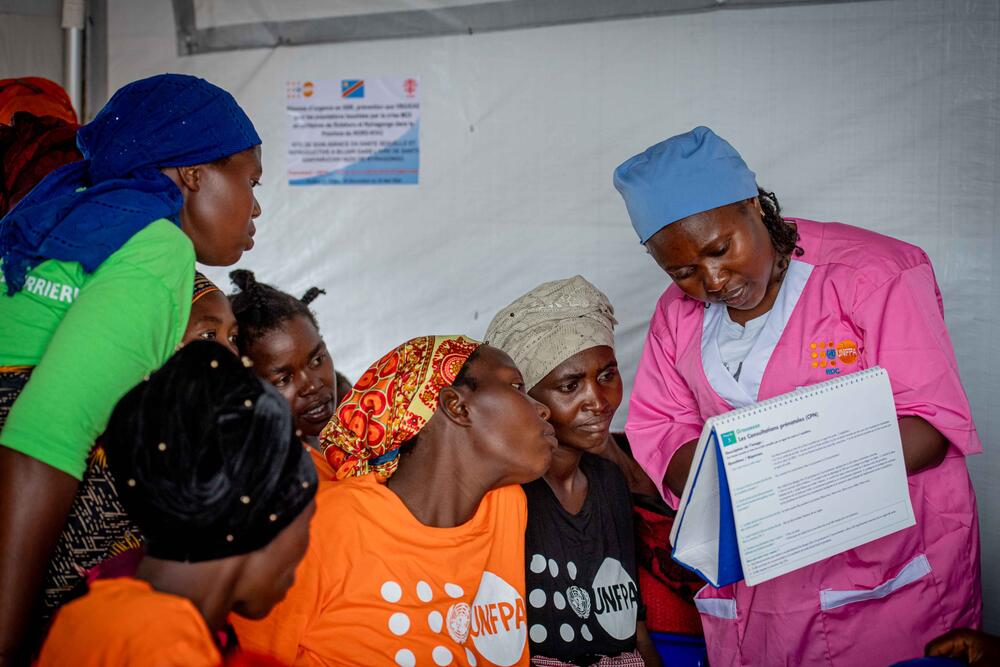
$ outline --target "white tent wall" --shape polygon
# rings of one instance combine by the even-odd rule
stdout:
[[[63,32],[61,26],[61,3],[54,0],[0,0],[0,78],[39,76],[59,83],[63,83]]]
[[[240,262],[263,279],[297,294],[316,284],[329,292],[313,304],[338,367],[353,379],[367,364],[402,339],[427,332],[462,332],[481,337],[495,310],[540,281],[581,273],[608,293],[619,317],[618,350],[627,387],[636,367],[649,315],[667,280],[638,245],[610,177],[617,163],[665,137],[704,123],[731,140],[790,215],[852,223],[919,244],[935,264],[963,378],[987,452],[968,461],[979,495],[984,564],[1000,560],[1000,421],[1000,370],[994,360],[1000,313],[1000,2],[981,1],[901,0],[724,11],[458,36],[306,46],[179,57],[170,4],[161,1],[111,0],[109,7],[109,89],[164,70],[197,74],[230,89],[251,114],[263,138],[265,171],[257,247]],[[285,81],[419,75],[422,89],[421,172],[419,186],[287,186]],[[1000,574],[988,567],[984,574],[987,628],[1000,633]],[[225,269],[208,273],[227,286]]]

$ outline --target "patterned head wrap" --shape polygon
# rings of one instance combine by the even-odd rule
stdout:
[[[196,271],[195,275],[192,300],[191,304],[193,305],[200,299],[206,295],[213,292],[222,292],[213,282],[200,272]]]
[[[571,278],[543,283],[504,308],[494,317],[486,333],[487,344],[498,348],[509,354],[524,376],[526,389],[530,390],[558,365],[575,354],[591,347],[602,346],[614,347],[614,309],[604,294],[580,275]]]
[[[437,410],[439,395],[442,389],[453,384],[466,361],[482,344],[463,336],[423,336],[405,342],[379,359],[361,376],[350,393],[339,405],[337,416],[327,424],[319,437],[328,461],[334,469],[338,479],[375,472],[381,480],[388,479],[396,471],[400,446],[417,435]]]
[[[75,126],[79,123],[77,115],[65,90],[53,81],[40,77],[23,77],[0,80],[0,124],[10,124],[14,113],[25,112],[37,117],[47,116],[59,119]]]
[[[0,220],[0,257],[9,295],[22,289],[27,272],[46,259],[80,263],[85,272],[92,273],[136,233],[162,217],[178,224],[183,202],[182,192],[160,168],[208,164],[258,145],[262,142],[250,120],[230,93],[198,77],[174,74],[162,74],[131,83],[118,90],[90,123],[81,127],[76,136],[83,159],[53,171]]]

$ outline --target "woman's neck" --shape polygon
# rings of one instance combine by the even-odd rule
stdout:
[[[222,631],[234,603],[233,592],[237,572],[227,563],[228,559],[191,563],[164,560],[145,556],[139,565],[134,578],[148,582],[155,591],[189,599],[200,612],[212,634]]]
[[[587,479],[580,468],[583,451],[561,445],[554,451],[551,465],[543,478],[565,510],[573,514],[579,512],[585,502],[589,487]]]
[[[750,321],[769,313],[775,304],[787,271],[788,263],[783,263],[779,261],[776,265],[770,282],[763,298],[757,306],[749,310],[740,310],[728,307],[728,313],[731,320],[744,327]]]
[[[499,485],[499,480],[483,473],[481,463],[459,455],[451,454],[454,450],[429,442],[418,442],[412,451],[400,460],[400,464],[396,472],[387,482],[387,487],[398,496],[414,517],[428,527],[447,528],[458,526],[467,522],[474,516],[484,496]]]

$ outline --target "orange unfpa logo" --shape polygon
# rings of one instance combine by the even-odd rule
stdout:
[[[849,365],[856,363],[858,359],[859,353],[857,344],[851,340],[843,340],[836,344],[836,352],[837,358],[842,364]]]
[[[818,368],[836,367],[840,365],[852,365],[858,361],[859,354],[857,342],[846,339],[835,344],[832,340],[824,340],[817,342],[811,342],[809,346],[809,355],[812,368]]]
[[[302,95],[305,97],[311,97],[314,92],[314,85],[312,81],[307,81],[302,84]]]

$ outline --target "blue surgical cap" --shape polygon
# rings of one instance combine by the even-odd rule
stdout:
[[[669,138],[628,159],[615,169],[613,178],[615,186],[623,198],[633,225],[643,245],[655,233],[672,223],[692,215],[757,196],[758,192],[755,175],[732,146],[707,127],[699,126],[688,132]]]

